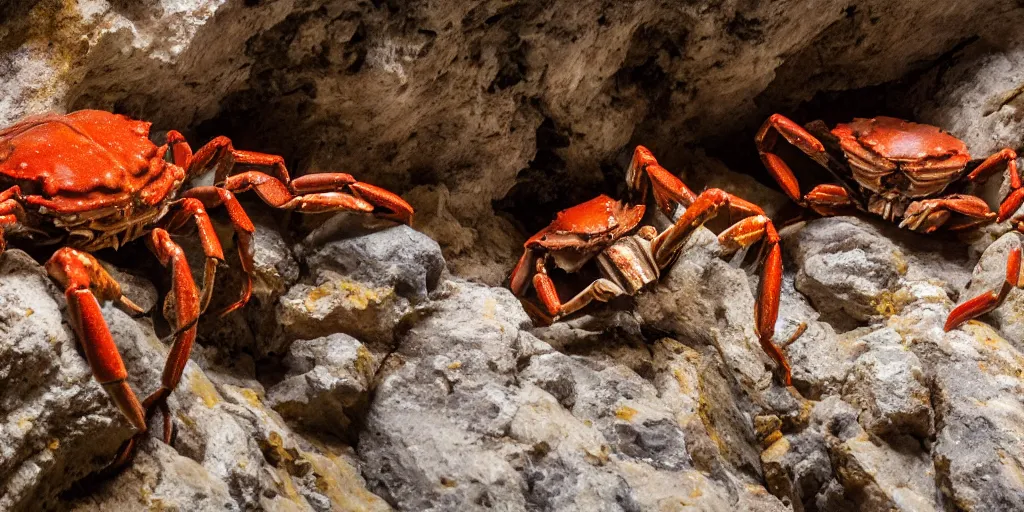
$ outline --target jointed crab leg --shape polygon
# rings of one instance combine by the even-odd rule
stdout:
[[[679,178],[660,166],[650,150],[643,146],[637,146],[627,172],[627,182],[631,190],[638,192],[637,202],[642,205],[646,200],[646,194],[649,182],[653,189],[653,194],[659,207],[666,215],[670,215],[677,202],[687,208],[697,197]]]
[[[693,230],[702,225],[717,215],[722,207],[728,207],[731,214],[746,217],[756,215],[765,215],[762,209],[754,204],[732,195],[720,189],[713,188],[702,192],[673,225],[655,238],[651,246],[657,265],[661,268],[668,266],[674,259]]]
[[[948,318],[944,327],[945,331],[950,331],[965,322],[989,312],[999,306],[1014,287],[1020,287],[1022,283],[1021,269],[1022,249],[1018,246],[1013,248],[1008,256],[1006,278],[998,291],[992,290],[986,292],[967,301],[953,309]]]
[[[828,157],[824,146],[819,140],[798,124],[779,114],[773,114],[761,127],[755,137],[755,141],[762,161],[771,175],[775,178],[785,193],[795,202],[801,205],[805,204],[800,193],[799,184],[790,167],[773,151],[779,135],[783,137],[791,144],[799,149],[821,165],[827,167]]]
[[[772,341],[779,310],[782,273],[782,255],[779,243],[780,238],[771,222],[759,207],[718,189],[708,189],[700,194],[674,225],[655,238],[651,247],[658,267],[665,267],[673,261],[689,236],[697,228],[718,214],[723,207],[728,207],[736,212],[749,215],[724,231],[718,237],[727,254],[760,241],[764,242],[763,251],[765,255],[757,300],[755,306],[755,322],[758,338],[763,350],[773,358],[782,368],[786,385],[791,385],[791,370],[785,355]]]
[[[342,173],[319,173],[291,179],[281,156],[235,149],[227,137],[216,137],[193,155],[189,146],[182,136],[176,132],[169,132],[167,138],[177,164],[187,167],[189,175],[198,175],[209,169],[215,171],[215,185],[237,192],[255,189],[262,199],[272,206],[306,212],[324,212],[344,210],[371,212],[380,207],[390,211],[378,215],[407,224],[411,223],[413,211],[410,205],[394,193],[374,186],[356,181],[352,176]]]
[[[231,191],[213,186],[192,188],[186,191],[182,196],[199,200],[207,208],[212,208],[224,206],[236,235],[236,240],[240,262],[245,278],[242,291],[238,300],[219,313],[224,315],[245,305],[251,297],[252,285],[252,276],[254,268],[254,253],[252,245],[252,241],[255,228],[250,219],[235,196]],[[210,234],[215,238],[216,234]],[[205,309],[205,301],[202,308]]]
[[[955,194],[939,198],[914,201],[907,208],[900,226],[922,233],[930,233],[944,226],[950,230],[966,229],[990,222],[996,215],[984,200],[976,196],[964,194]],[[949,219],[954,212],[966,218],[947,225]]]
[[[823,184],[815,187],[807,193],[804,197],[807,206],[820,215],[824,216],[837,215],[856,207],[855,204],[844,187],[833,184]]]
[[[172,240],[170,234],[162,228],[156,228],[146,237],[147,244],[163,266],[168,267],[171,271],[176,325],[173,344],[168,356],[161,378],[161,386],[143,402],[147,417],[158,408],[162,411],[164,418],[164,441],[169,444],[173,430],[165,401],[177,385],[188,361],[190,353],[196,337],[196,324],[198,320],[200,308],[200,299],[184,252],[179,245]]]
[[[127,371],[101,311],[97,298],[104,300],[119,300],[124,304],[134,306],[131,302],[123,299],[119,285],[90,254],[70,248],[61,248],[49,259],[45,266],[51,278],[64,288],[73,327],[95,377],[128,421],[142,434],[147,430],[146,415],[134,392],[126,381]],[[124,445],[114,464],[119,465],[127,460],[133,443],[130,441]]]
[[[180,200],[177,204],[177,208],[166,222],[165,227],[168,231],[175,231],[181,228],[190,220],[195,222],[206,259],[203,282],[200,297],[200,312],[205,311],[211,298],[216,274],[216,269],[219,262],[224,261],[223,249],[203,204],[199,199],[187,197]]]
[[[563,304],[557,294],[554,284],[548,275],[544,258],[537,258],[536,263],[536,273],[533,277],[533,284],[538,296],[545,305],[549,314],[556,318],[569,315],[581,309],[595,300],[606,302],[625,293],[622,289],[610,280],[603,278],[597,279],[575,297]]]

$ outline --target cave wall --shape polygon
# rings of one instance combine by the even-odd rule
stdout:
[[[417,226],[441,242],[453,272],[494,284],[502,279],[525,233],[544,224],[554,211],[595,194],[619,190],[623,164],[634,144],[649,145],[667,167],[686,176],[691,150],[706,142],[732,153],[755,155],[749,134],[770,111],[794,109],[821,94],[872,87],[922,75],[967,47],[1009,48],[1024,14],[1016,2],[860,1],[575,2],[515,1],[461,2],[233,1],[115,2],[83,1],[6,2],[8,15],[0,31],[0,122],[41,111],[100,107],[151,120],[157,130],[182,129],[196,142],[226,133],[242,147],[282,153],[296,172],[340,170],[403,193],[420,211]]]

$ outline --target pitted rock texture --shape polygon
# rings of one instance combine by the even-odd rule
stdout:
[[[964,140],[975,158],[1024,145],[1020,95],[1024,10],[1014,0],[984,0],[973,3],[785,0],[777,2],[401,2],[328,0],[0,1],[0,125],[41,111],[103,108],[154,122],[153,133],[182,129],[196,148],[215,135],[230,135],[240,148],[283,154],[293,174],[343,172],[402,194],[417,210],[413,229],[344,216],[300,216],[270,210],[253,193],[240,194],[257,227],[253,300],[224,319],[212,314],[237,299],[242,278],[223,212],[211,210],[228,259],[219,266],[214,303],[199,324],[199,341],[169,404],[178,430],[173,448],[148,438],[131,466],[112,478],[92,479],[131,433],[76,350],[61,292],[14,240],[0,262],[0,509],[373,510],[997,510],[1024,509],[1021,485],[1024,351],[1017,290],[1000,309],[947,334],[941,327],[952,306],[1002,282],[1006,252],[1023,238],[1006,223],[963,234],[916,235],[864,216],[811,220],[784,227],[792,206],[761,169],[752,140],[758,124],[773,111],[802,122],[891,114],[937,124]],[[781,388],[752,331],[759,270],[751,258],[724,260],[714,236],[726,216],[692,235],[677,263],[648,291],[546,327],[533,327],[518,300],[500,286],[522,250],[521,243],[560,210],[604,192],[624,197],[623,171],[636,144],[645,144],[695,191],[718,186],[753,201],[778,220],[786,257],[776,342],[782,343],[803,323],[808,329],[784,349],[793,365],[794,388]],[[138,319],[108,304],[102,310],[141,397],[156,387],[166,355],[166,274],[153,263],[114,271],[130,297],[153,313]],[[199,276],[204,265],[194,235],[178,236]],[[994,205],[1008,189],[999,176],[980,192]]]
[[[530,230],[541,227],[555,210],[620,186],[619,169],[634,143],[649,145],[669,169],[686,173],[690,159],[678,143],[730,138],[760,122],[773,109],[789,110],[818,93],[877,86],[925,70],[967,47],[1004,96],[1016,53],[1003,51],[1016,39],[1024,13],[1013,0],[985,0],[969,6],[871,0],[855,2],[794,0],[766,3],[669,4],[651,0],[626,5],[607,2],[479,1],[450,4],[324,0],[265,2],[206,0],[131,3],[84,0],[77,2],[8,0],[0,45],[0,119],[4,124],[30,113],[91,107],[113,109],[151,120],[161,129],[185,129],[201,140],[225,132],[247,147],[284,153],[297,171],[338,170],[405,193],[421,213],[417,225],[440,241],[455,273],[499,284],[522,237],[505,216],[494,215],[494,202],[517,213]],[[920,93],[955,108],[1016,109],[991,105],[993,86],[958,86]],[[967,129],[972,151],[989,151],[992,126],[950,120],[949,129]],[[928,107],[924,120],[948,121],[947,110]],[[1002,139],[1020,138],[1000,116]],[[728,145],[750,144],[750,134]]]

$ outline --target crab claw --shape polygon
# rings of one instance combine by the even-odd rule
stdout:
[[[349,188],[361,198],[375,206],[374,214],[380,217],[394,220],[410,226],[412,222],[414,210],[406,201],[396,194],[382,188],[372,185],[360,182],[356,182],[349,185]],[[381,208],[387,211],[380,211]]]
[[[907,208],[900,226],[922,233],[931,233],[947,222],[953,213],[963,216],[964,220],[957,222],[961,227],[981,224],[993,220],[997,215],[989,209],[985,201],[975,196],[960,194],[955,194],[941,198],[921,200],[911,203]]]
[[[950,212],[943,210],[936,210],[935,205],[922,202],[915,202],[908,207],[900,224],[899,227],[908,229],[924,233],[929,233],[935,230],[946,222],[950,216]]]
[[[1018,188],[1011,193],[1003,202],[1000,206],[997,222],[1003,222],[1010,218],[1024,203],[1024,188]]]

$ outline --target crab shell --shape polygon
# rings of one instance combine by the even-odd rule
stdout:
[[[551,254],[556,266],[568,272],[575,272],[594,256],[636,227],[643,217],[645,210],[644,205],[629,206],[606,195],[601,195],[595,198],[559,212],[553,222],[525,242],[524,247],[535,250],[545,250]]]
[[[866,188],[878,194],[896,192],[903,197],[918,198],[938,194],[961,173],[970,159],[966,146],[962,141],[936,127],[889,117],[878,117],[871,119],[856,118],[850,123],[837,125],[831,132],[838,139],[856,181]]]
[[[28,118],[0,131],[0,184],[4,189],[17,185],[21,190],[22,201],[38,225],[48,218],[58,228],[71,232],[79,225],[85,231],[108,233],[127,230],[126,239],[138,236],[144,223],[159,216],[162,204],[180,187],[186,175],[183,169],[164,160],[165,147],[159,148],[149,140],[150,123],[102,111],[84,110],[65,115],[52,114]],[[83,231],[85,238],[92,237]]]

